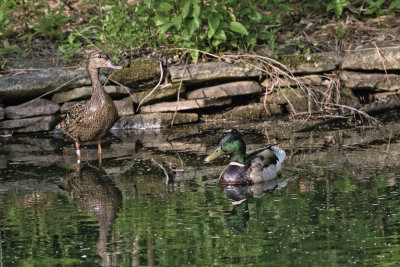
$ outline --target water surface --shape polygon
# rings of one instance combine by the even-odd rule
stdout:
[[[352,129],[297,133],[295,128],[283,123],[250,122],[228,125],[209,124],[175,127],[171,130],[113,131],[103,142],[103,164],[98,166],[95,142],[81,146],[83,162],[77,172],[73,142],[58,134],[18,135],[0,138],[0,266],[139,266],[148,265],[171,266],[209,266],[213,265],[292,266],[395,265],[400,264],[400,199],[398,186],[400,179],[400,126],[395,124],[369,129]],[[220,187],[216,180],[228,161],[221,160],[211,164],[204,164],[203,160],[229,128],[236,128],[246,141],[249,152],[269,143],[277,143],[288,152],[281,175],[265,184],[245,187]]]

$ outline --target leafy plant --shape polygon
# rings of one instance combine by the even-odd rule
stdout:
[[[347,0],[334,0],[328,4],[327,7],[327,12],[334,10],[335,12],[335,16],[338,18],[342,15],[344,8],[350,5],[350,2]]]
[[[400,9],[400,0],[395,0],[393,1],[392,1],[389,7],[389,10],[398,9]]]
[[[90,45],[90,43],[87,39],[82,37],[85,33],[86,32],[90,31],[91,26],[86,28],[81,29],[78,31],[77,29],[73,28],[73,32],[69,34],[65,41],[67,42],[62,44],[59,47],[58,55],[63,56],[65,61],[68,62],[76,55],[81,53],[83,51],[82,48],[86,46]]]
[[[169,41],[180,47],[184,47],[204,50],[208,52],[212,51],[217,52],[222,48],[227,49],[250,50],[254,48],[258,41],[267,40],[271,41],[271,37],[274,32],[269,29],[268,23],[279,23],[279,18],[278,13],[290,9],[289,5],[285,4],[282,0],[264,1],[245,1],[241,0],[235,1],[209,1],[205,2],[201,1],[182,0],[180,1],[170,1],[156,2],[154,5],[154,15],[153,19],[158,29],[158,34],[165,37]],[[192,58],[196,61],[198,56],[197,51],[191,51]],[[260,11],[264,9],[271,11],[263,15]]]
[[[382,6],[385,2],[385,0],[376,0],[378,1],[370,0],[366,0],[367,4],[368,4],[368,8],[365,14],[376,14],[378,17],[384,14],[385,12],[382,7]]]
[[[346,31],[340,24],[339,26],[336,30],[336,35],[338,36],[339,40],[343,40],[346,35],[347,32]]]
[[[40,35],[46,38],[61,41],[65,38],[64,35],[63,30],[66,26],[70,19],[64,15],[64,8],[57,8],[51,9],[48,5],[47,12],[39,11],[38,14],[41,17],[34,24],[34,29],[35,33]]]

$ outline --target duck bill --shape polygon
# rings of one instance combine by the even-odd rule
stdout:
[[[216,150],[207,157],[205,158],[205,162],[210,162],[218,158],[224,154],[224,152],[220,146],[216,149]]]
[[[109,61],[108,66],[109,68],[116,69],[122,69],[123,67],[119,65],[118,65],[112,61]]]

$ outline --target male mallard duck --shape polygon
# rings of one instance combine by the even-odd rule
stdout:
[[[274,178],[281,169],[281,165],[286,155],[283,150],[275,146],[271,146],[258,150],[251,154],[256,154],[246,161],[246,146],[243,140],[235,133],[230,133],[222,138],[217,149],[204,160],[209,162],[225,154],[231,155],[231,162],[225,168],[221,174],[219,180],[220,184],[254,184],[266,181]]]
[[[118,119],[118,112],[116,107],[110,96],[107,94],[99,80],[99,69],[103,68],[122,69],[122,67],[115,64],[108,56],[101,52],[94,52],[89,55],[87,66],[87,69],[92,83],[93,91],[90,100],[80,102],[71,107],[66,116],[57,127],[75,140],[76,152],[78,156],[78,165],[81,158],[80,154],[79,143],[93,140],[97,140],[98,146],[99,163],[101,163],[101,139],[109,130]]]

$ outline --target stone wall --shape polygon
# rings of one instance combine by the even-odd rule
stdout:
[[[296,78],[266,79],[264,73],[254,65],[232,64],[225,62],[211,62],[188,65],[168,66],[168,83],[164,83],[148,96],[160,77],[159,63],[149,59],[133,59],[128,69],[116,70],[111,76],[111,81],[104,87],[114,100],[121,117],[113,128],[156,128],[169,125],[173,118],[175,124],[191,123],[199,121],[209,121],[263,118],[272,114],[293,113],[319,109],[321,103],[333,99],[333,103],[354,106],[380,99],[384,101],[400,93],[400,42],[359,47],[342,56],[334,52],[305,55],[285,55],[280,57],[280,61],[287,66]],[[29,61],[29,67],[23,63],[10,60],[6,65],[8,71],[7,76],[0,77],[0,133],[47,131],[52,130],[71,106],[79,101],[90,98],[92,90],[85,68],[75,69],[61,68],[59,63],[43,60]],[[107,70],[101,70],[100,79],[104,84],[111,73]]]

